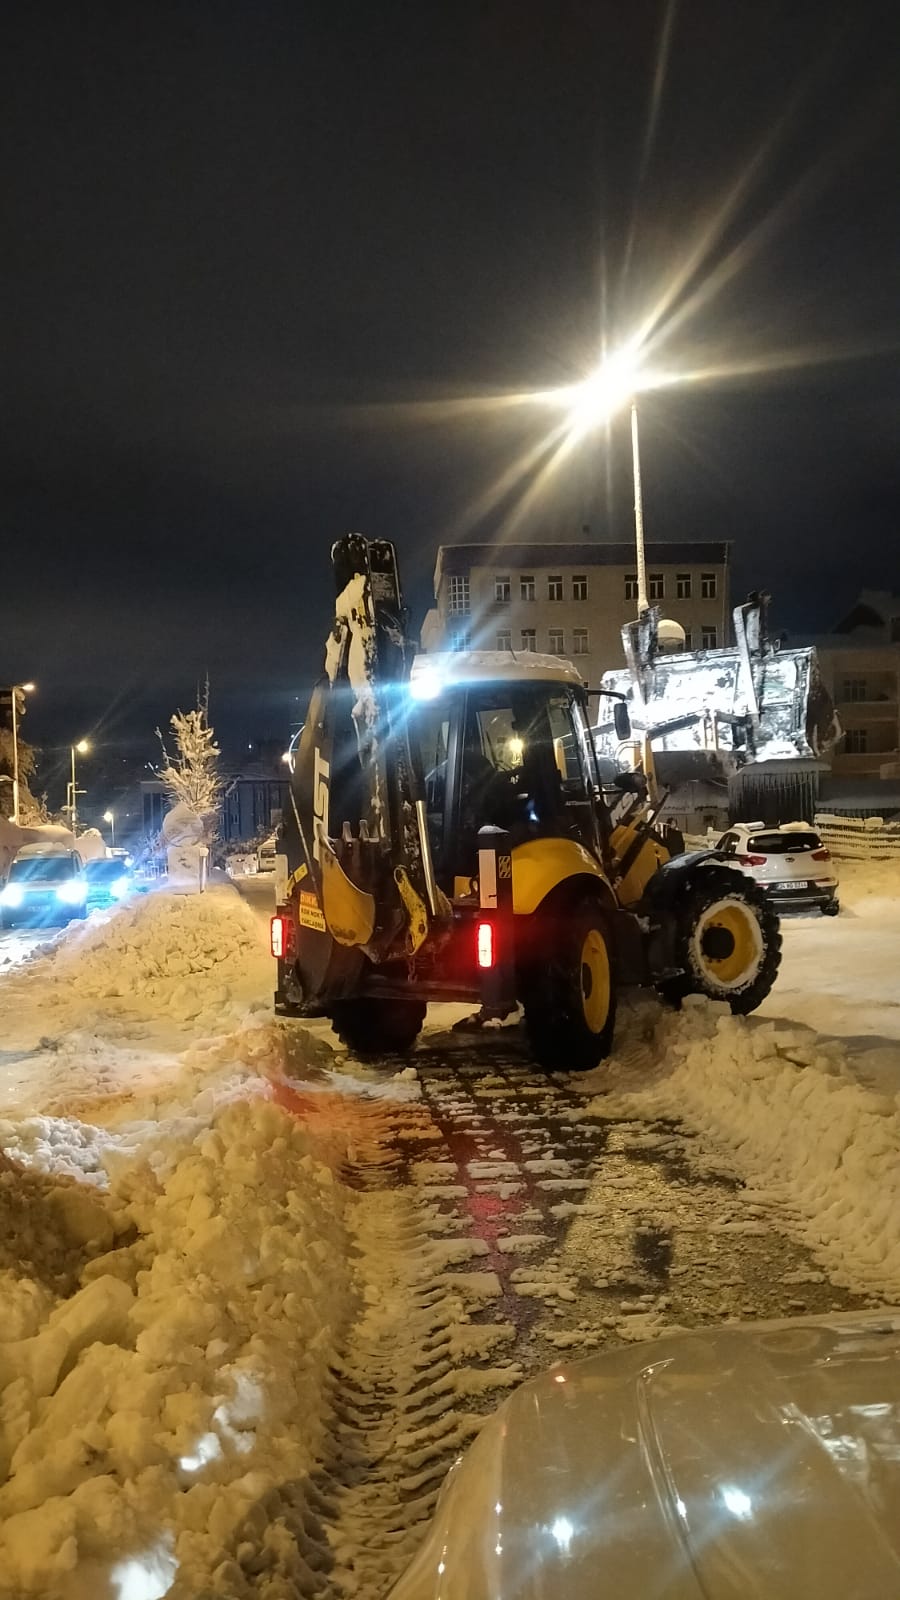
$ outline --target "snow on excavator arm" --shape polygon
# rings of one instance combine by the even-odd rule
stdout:
[[[324,675],[316,686],[295,758],[288,829],[295,828],[302,858],[294,874],[300,894],[301,933],[325,936],[314,942],[323,979],[332,966],[331,941],[349,953],[356,949],[375,963],[414,953],[446,911],[434,883],[417,752],[409,736],[407,684],[413,651],[405,631],[405,614],[393,544],[350,535],[332,548],[336,595],[334,620],[325,648]]]

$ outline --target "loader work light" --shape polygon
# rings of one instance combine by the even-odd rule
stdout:
[[[477,957],[478,967],[484,971],[493,968],[495,959],[494,936],[494,925],[489,921],[480,921],[477,925]]]

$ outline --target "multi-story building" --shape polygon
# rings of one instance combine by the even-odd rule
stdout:
[[[831,633],[814,639],[823,676],[835,703],[844,735],[831,760],[834,779],[892,780],[896,788],[900,758],[900,596],[865,590]]]
[[[621,627],[637,614],[637,576],[633,544],[569,543],[469,544],[444,545],[439,548],[434,576],[435,608],[428,613],[421,634],[425,650],[504,649],[547,652],[571,658],[589,683],[597,683],[605,670],[622,665]],[[648,599],[685,628],[687,648],[714,648],[730,641],[729,545],[724,542],[650,543],[646,548]]]

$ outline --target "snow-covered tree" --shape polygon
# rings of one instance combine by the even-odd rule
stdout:
[[[43,802],[34,797],[28,782],[35,775],[36,763],[34,748],[19,736],[17,740],[19,781],[19,806],[20,822],[30,825],[47,820],[46,808]],[[11,817],[13,802],[12,778],[14,767],[12,730],[0,726],[0,777],[10,780],[0,782],[0,816]]]
[[[209,688],[207,684],[202,695],[198,694],[196,708],[186,713],[179,710],[170,719],[174,749],[170,751],[161,732],[157,729],[165,759],[158,775],[166,787],[173,808],[182,807],[203,824],[202,832],[208,841],[213,836],[222,786],[218,768],[220,751],[208,719]]]

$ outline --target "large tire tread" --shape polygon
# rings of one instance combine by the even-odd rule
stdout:
[[[707,994],[709,998],[727,1001],[734,1014],[745,1015],[755,1011],[770,993],[780,968],[782,940],[778,915],[768,895],[751,879],[733,869],[718,867],[700,867],[675,910],[679,920],[678,946],[686,967],[683,972],[659,985],[659,991],[665,999],[677,1006],[690,993]],[[744,899],[753,909],[761,928],[763,943],[763,960],[754,980],[743,989],[714,994],[699,984],[687,961],[686,954],[692,930],[703,912],[718,900],[732,898],[736,895]]]
[[[546,960],[528,969],[522,988],[526,1030],[534,1059],[546,1072],[582,1072],[592,1070],[611,1053],[616,1011],[616,986],[614,957],[607,919],[596,897],[588,894],[574,903],[557,903],[548,924]],[[601,932],[607,947],[611,972],[611,994],[607,1020],[601,1032],[591,1033],[583,1018],[580,963],[585,936],[592,928]]]

